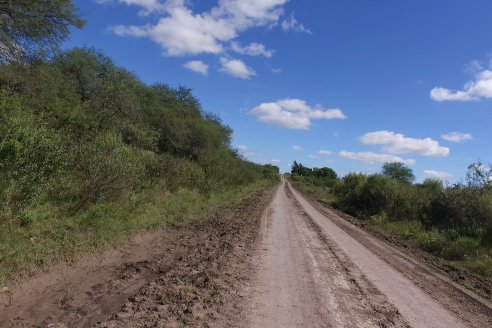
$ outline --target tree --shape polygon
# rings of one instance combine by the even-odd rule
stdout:
[[[470,187],[479,187],[477,188],[486,187],[492,187],[492,166],[487,167],[482,162],[478,162],[472,164],[468,166],[468,171],[466,177],[467,182]]]
[[[314,176],[317,177],[332,179],[337,179],[337,176],[336,172],[332,169],[327,167],[322,167],[324,168],[314,168],[313,171]]]
[[[312,174],[312,169],[304,166],[300,163],[297,163],[295,160],[291,167],[291,174],[296,174],[300,176],[311,176]]]
[[[0,62],[19,61],[25,60],[41,53],[49,54],[55,51],[60,43],[68,37],[69,33],[69,28],[72,26],[79,28],[83,27],[85,23],[80,17],[76,9],[71,0],[0,0]]]
[[[415,177],[412,170],[406,166],[402,163],[398,162],[388,162],[383,165],[382,170],[382,175],[384,175],[400,181],[406,183],[412,183],[415,179]]]

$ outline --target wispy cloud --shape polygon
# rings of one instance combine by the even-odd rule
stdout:
[[[291,147],[291,150],[298,151],[303,151],[304,149],[304,148],[298,145],[295,145]]]
[[[473,137],[472,135],[468,133],[456,132],[451,132],[449,133],[441,135],[442,139],[452,142],[460,143],[461,142],[468,141],[473,139]]]
[[[237,148],[240,154],[246,158],[250,159],[260,157],[260,154],[253,152],[248,146],[244,145],[238,145]]]
[[[429,178],[434,179],[444,180],[449,178],[453,176],[452,175],[446,172],[439,171],[433,170],[425,170],[424,172],[425,176]]]
[[[309,106],[304,100],[298,99],[289,99],[283,99],[276,102],[267,103],[263,103],[251,110],[249,114],[256,116],[260,121],[292,129],[309,129],[312,123],[312,120],[321,119],[326,119],[330,120],[335,119],[345,119],[346,117],[340,109],[325,109],[319,106],[313,107]]]
[[[263,56],[269,58],[273,56],[274,51],[266,48],[265,45],[258,43],[252,43],[246,46],[242,46],[239,42],[234,41],[232,42],[231,43],[231,48],[234,52],[245,55],[254,56]]]
[[[334,153],[328,150],[320,150],[319,149],[318,154],[323,155],[331,155]]]
[[[398,162],[410,165],[413,165],[417,162],[413,159],[405,159],[394,155],[370,152],[350,152],[343,150],[339,152],[339,156],[345,159],[359,161],[363,162],[367,164],[379,164],[389,162]]]
[[[292,15],[290,17],[282,21],[281,25],[283,30],[286,31],[293,30],[293,31],[306,33],[311,35],[312,34],[311,30],[307,28],[301,23]]]
[[[361,143],[368,145],[383,145],[383,151],[392,154],[416,154],[426,156],[447,156],[450,152],[449,148],[440,146],[438,142],[430,138],[419,139],[406,137],[402,134],[398,134],[390,131],[377,131],[368,133],[360,137]]]

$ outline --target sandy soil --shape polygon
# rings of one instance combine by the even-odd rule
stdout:
[[[97,254],[92,254],[72,264],[63,264],[13,287],[12,305],[0,298],[0,327],[304,327],[492,327],[492,307],[490,302],[467,290],[385,242],[365,232],[335,212],[302,195],[285,181],[274,192],[259,192],[242,201],[235,209],[222,209],[209,218],[198,218],[184,225],[138,236],[126,245]]]

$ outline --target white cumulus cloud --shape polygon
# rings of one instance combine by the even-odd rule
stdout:
[[[237,59],[233,59],[224,57],[221,57],[220,60],[222,66],[220,71],[224,72],[234,77],[244,79],[248,79],[257,74],[253,69],[249,67],[242,61]]]
[[[254,27],[260,27],[277,23],[283,13],[283,5],[289,0],[220,0],[217,5],[208,11],[200,13],[194,13],[187,5],[187,0],[170,0],[166,1],[148,0],[118,0],[121,2],[142,7],[144,11],[157,13],[161,16],[156,23],[129,26],[123,25],[114,26],[113,30],[117,35],[122,36],[147,37],[160,45],[168,56],[194,55],[202,53],[218,54],[224,52],[225,44],[237,38],[240,33]],[[253,44],[252,48],[245,48],[246,52],[259,51],[258,44]],[[264,53],[268,54],[268,50],[264,49]]]
[[[208,74],[208,70],[209,66],[201,61],[200,60],[196,60],[194,61],[190,61],[184,64],[183,66],[188,69],[201,74],[206,75]]]
[[[117,2],[122,3],[128,5],[133,5],[141,7],[143,9],[138,13],[141,15],[147,15],[153,12],[161,12],[166,10],[166,6],[162,1],[156,0],[96,0],[97,3],[104,4],[113,2]]]
[[[482,98],[492,98],[492,69],[488,69],[479,71],[475,75],[475,79],[466,83],[463,90],[452,90],[447,88],[439,87],[432,89],[430,94],[432,99],[439,102],[448,101],[471,101],[478,100]]]
[[[245,55],[256,56],[263,56],[269,58],[273,56],[274,51],[272,50],[267,49],[264,44],[256,43],[254,42],[246,46],[242,46],[239,42],[235,41],[231,42],[231,48],[234,52]]]
[[[297,151],[302,151],[304,150],[303,147],[296,145],[295,145],[291,147],[292,150]]]
[[[342,150],[339,154],[339,156],[346,159],[360,161],[369,164],[379,164],[389,162],[399,162],[404,164],[413,165],[417,162],[413,159],[405,159],[394,155],[370,152],[350,152]]]
[[[468,141],[473,139],[473,137],[472,135],[468,133],[456,132],[449,132],[451,133],[443,134],[441,137],[445,140],[452,142],[460,143],[461,142]]]
[[[368,145],[383,145],[383,151],[392,154],[416,154],[426,156],[433,156],[437,157],[442,156],[446,156],[450,153],[449,148],[440,146],[438,142],[430,138],[419,139],[406,137],[402,134],[398,134],[390,131],[378,131],[367,133],[360,137],[361,143]]]
[[[452,177],[452,175],[446,172],[439,171],[433,170],[425,170],[424,173],[426,177],[434,179],[444,180],[448,178]]]
[[[263,103],[249,111],[249,114],[256,116],[260,121],[292,129],[309,129],[313,120],[318,119],[345,119],[346,117],[340,109],[324,109],[320,106],[312,107],[307,104],[305,100],[287,98],[275,102]]]

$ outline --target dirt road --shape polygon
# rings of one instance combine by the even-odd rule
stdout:
[[[225,327],[446,327],[492,327],[492,307],[490,303],[358,228],[332,211],[304,196],[283,180],[277,190],[257,192],[244,199],[234,208],[220,209],[208,217],[200,217],[178,226],[138,236],[126,245],[97,254],[92,254],[72,264],[63,264],[12,287],[12,303],[0,296],[0,327]]]
[[[249,295],[246,308],[248,326],[256,327],[444,327],[492,327],[492,314],[490,304],[484,303],[446,281],[431,274],[427,277],[419,276],[419,271],[426,270],[387,245],[383,245],[355,227],[347,223],[333,213],[322,213],[283,180],[283,186],[279,188],[265,216],[261,230],[262,240],[255,260],[259,268],[256,279],[250,283],[248,291]]]

